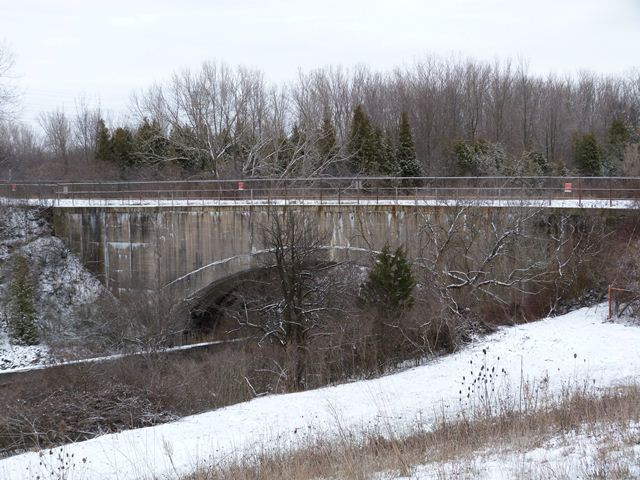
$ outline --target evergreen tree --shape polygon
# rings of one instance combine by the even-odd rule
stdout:
[[[26,345],[34,345],[38,343],[38,336],[35,324],[35,309],[33,304],[34,292],[34,288],[31,282],[29,268],[27,260],[24,257],[20,256],[16,258],[12,274],[12,282],[10,286],[10,292],[11,296],[9,326],[11,336],[18,343]]]
[[[135,158],[133,154],[134,150],[134,138],[130,130],[125,127],[119,127],[114,132],[111,140],[112,160],[123,167],[132,166],[135,162]]]
[[[396,154],[393,142],[391,135],[387,133],[384,138],[382,145],[383,152],[382,154],[383,162],[381,165],[381,173],[388,176],[399,176],[400,174],[396,160]]]
[[[398,143],[396,155],[396,160],[398,175],[402,177],[415,177],[421,175],[421,169],[416,157],[415,147],[412,135],[407,113],[403,112],[401,116],[401,120],[398,135]]]
[[[596,137],[594,133],[591,132],[577,137],[574,142],[574,153],[576,163],[584,175],[600,175],[602,170],[603,162],[603,156]]]
[[[620,117],[613,120],[607,134],[607,140],[603,157],[603,170],[608,174],[613,173],[620,165],[623,161],[625,148],[632,139],[632,130]]]
[[[458,140],[454,141],[452,147],[454,162],[453,174],[462,176],[469,175],[476,176],[497,175],[508,174],[509,170],[507,156],[503,146],[499,143],[490,143],[483,139],[475,139],[470,141]]]
[[[111,135],[103,120],[104,119],[99,119],[97,126],[96,147],[96,152],[95,156],[97,160],[106,161],[112,161]]]
[[[524,175],[531,175],[535,176],[540,175],[546,175],[550,173],[551,167],[547,159],[544,154],[538,151],[528,151],[523,153],[526,162]],[[521,175],[523,173],[518,173]]]
[[[334,126],[328,113],[326,111],[320,128],[318,140],[318,150],[323,158],[328,158],[334,155],[336,150],[336,135]]]
[[[607,144],[612,145],[623,145],[628,142],[631,138],[631,133],[632,131],[623,119],[619,118],[613,119],[613,121],[608,131],[607,138]]]
[[[376,306],[385,317],[396,317],[404,309],[412,306],[414,301],[412,294],[415,284],[410,264],[403,248],[399,247],[392,253],[389,245],[385,245],[377,257],[375,266],[371,270],[362,289],[362,298],[367,304]]]
[[[378,170],[375,159],[377,141],[375,133],[371,126],[370,121],[362,106],[358,105],[355,109],[352,121],[348,145],[348,150],[352,157],[352,162],[355,173],[359,174],[370,175],[375,174]]]
[[[368,168],[367,175],[378,175],[384,173],[387,168],[390,159],[388,156],[388,151],[385,147],[385,138],[380,128],[376,128],[371,134],[367,151],[368,151],[371,157],[368,163]]]

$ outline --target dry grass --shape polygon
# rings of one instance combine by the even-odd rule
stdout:
[[[16,378],[14,383],[0,386],[0,403],[4,406],[0,412],[0,456],[28,449],[40,449],[90,438],[97,435],[158,424],[184,416],[248,400],[253,396],[243,377],[256,366],[252,363],[252,353],[235,345],[215,351],[204,351],[200,353],[138,356],[101,364],[88,364],[38,371]]]
[[[433,464],[437,478],[476,478],[481,475],[474,458],[489,452],[526,452],[544,445],[549,439],[575,433],[606,436],[614,431],[622,434],[623,444],[638,444],[638,433],[631,433],[630,426],[640,420],[640,386],[631,386],[601,392],[582,390],[562,393],[553,406],[546,405],[523,412],[512,410],[494,416],[470,415],[452,420],[441,418],[432,430],[417,425],[412,434],[400,438],[392,435],[346,433],[333,440],[318,440],[298,450],[270,452],[266,451],[240,459],[229,465],[203,468],[183,480],[207,480],[230,479],[245,480],[334,478],[360,480],[384,473],[391,477],[410,475],[416,465]],[[633,478],[625,459],[615,455],[612,448],[601,448],[592,458],[585,457],[580,466],[580,477],[589,479],[610,478]],[[570,469],[554,468],[553,472],[524,463],[518,469],[518,478],[576,478],[577,472]]]

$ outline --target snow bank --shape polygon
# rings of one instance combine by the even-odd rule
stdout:
[[[68,479],[104,479],[171,478],[192,471],[196,466],[224,461],[255,449],[262,450],[271,446],[295,446],[312,437],[337,435],[340,428],[351,430],[385,429],[390,425],[400,431],[413,425],[417,421],[428,422],[436,417],[436,411],[454,415],[461,408],[460,393],[463,378],[482,363],[505,372],[501,380],[519,384],[522,371],[526,380],[533,382],[543,380],[549,390],[556,391],[568,382],[590,380],[601,386],[639,381],[640,372],[640,327],[604,322],[606,307],[585,308],[566,315],[516,327],[505,328],[459,352],[439,359],[429,364],[377,379],[293,394],[268,396],[167,424],[104,436],[44,452],[45,468],[38,453],[27,453],[0,461],[0,477],[9,480],[36,478],[55,478],[56,466],[65,459],[73,458],[73,468],[67,467]]]

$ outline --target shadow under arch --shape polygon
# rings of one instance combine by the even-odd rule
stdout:
[[[230,263],[229,260],[215,263],[219,265],[226,265],[225,274],[203,286],[183,299],[180,306],[181,310],[188,313],[190,321],[190,329],[203,333],[212,333],[222,315],[223,310],[239,300],[238,289],[250,282],[272,284],[274,280],[275,265],[269,265],[270,253],[269,249],[253,253],[248,261]],[[371,265],[372,257],[379,252],[363,248],[326,246],[321,249],[327,252],[326,257],[321,260],[331,264],[349,263],[353,265],[366,266]],[[239,268],[235,270],[229,269],[230,265]]]

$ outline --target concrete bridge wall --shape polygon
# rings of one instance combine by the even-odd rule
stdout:
[[[67,207],[54,209],[54,231],[83,262],[116,296],[145,291],[160,291],[173,300],[193,297],[212,284],[245,271],[264,266],[265,248],[262,241],[261,226],[270,223],[270,209],[282,212],[283,206],[249,205],[229,206],[147,207]],[[320,230],[328,232],[327,253],[330,259],[369,262],[372,251],[378,251],[387,241],[391,246],[404,245],[413,257],[419,250],[420,229],[426,218],[436,223],[441,216],[453,211],[448,206],[378,205],[308,205],[285,207],[298,212],[304,211]],[[483,207],[473,207],[487,217],[486,225],[490,225],[492,216],[511,214],[511,209]],[[575,214],[614,214],[596,210],[575,210]]]
[[[269,209],[277,209],[281,212],[283,207],[246,205],[215,207],[91,207],[54,209],[54,230],[93,273],[117,296],[127,292],[154,291],[162,290],[175,298],[188,298],[213,283],[247,270],[264,266],[265,248],[262,241],[261,226],[269,223]],[[327,255],[333,260],[369,261],[371,250],[378,250],[388,241],[392,246],[403,244],[412,252],[417,248],[415,240],[422,215],[437,215],[437,209],[430,207],[418,208],[411,206],[288,206],[299,213],[303,209],[320,230],[328,232]]]

